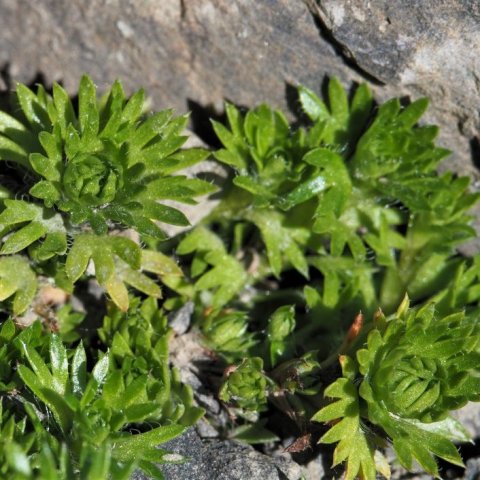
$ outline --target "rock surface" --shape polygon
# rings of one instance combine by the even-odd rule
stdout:
[[[478,480],[480,477],[480,458],[472,458],[466,462],[466,466],[465,473],[463,479],[466,480]]]
[[[480,403],[476,402],[470,402],[462,408],[454,412],[453,413],[453,417],[457,419],[465,428],[470,436],[475,439],[480,439]]]
[[[325,73],[334,74],[349,80],[348,69],[337,57],[332,46],[321,38],[312,16],[302,2],[289,0],[271,0],[260,2],[249,0],[228,1],[224,0],[102,0],[82,1],[40,0],[33,3],[27,0],[3,0],[0,4],[0,61],[14,80],[31,81],[41,72],[47,82],[60,79],[71,93],[76,91],[79,77],[84,72],[91,74],[99,87],[107,87],[116,77],[121,78],[129,89],[145,86],[157,108],[171,106],[180,111],[188,110],[187,99],[203,106],[212,105],[220,110],[225,97],[237,103],[250,105],[265,100],[285,106],[285,82],[303,82],[318,87]]]
[[[231,441],[224,441],[214,440],[202,441],[193,427],[183,435],[161,446],[165,449],[180,454],[188,455],[189,459],[186,463],[163,465],[162,470],[169,480],[254,480],[301,480],[303,472],[300,466],[285,457],[269,457],[256,451],[250,446]],[[132,477],[132,480],[149,480],[142,473],[138,472]]]

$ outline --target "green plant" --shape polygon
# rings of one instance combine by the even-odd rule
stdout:
[[[189,226],[186,216],[168,201],[188,203],[217,189],[211,183],[177,173],[209,156],[204,149],[182,149],[187,116],[174,118],[171,111],[145,114],[143,90],[127,98],[118,81],[99,101],[91,79],[82,77],[77,101],[71,101],[64,89],[55,83],[51,94],[18,85],[11,113],[0,112],[0,157],[4,166],[0,189],[0,393],[0,476],[16,479],[129,478],[138,467],[152,478],[163,478],[159,463],[180,460],[157,446],[182,433],[205,413],[195,405],[192,389],[180,381],[180,372],[168,365],[172,333],[165,313],[194,302],[193,324],[224,371],[217,394],[235,425],[227,434],[252,443],[277,442],[283,432],[273,431],[271,415],[286,414],[297,440],[289,450],[298,451],[317,439],[324,444],[334,444],[333,465],[345,463],[345,478],[375,479],[377,473],[390,476],[382,450],[390,441],[400,463],[409,470],[415,460],[431,475],[439,476],[435,456],[461,466],[462,461],[454,443],[468,441],[468,434],[449,413],[470,401],[479,401],[480,322],[480,257],[466,258],[456,248],[474,235],[469,210],[479,197],[470,191],[468,178],[436,171],[449,152],[434,145],[438,128],[418,123],[429,102],[423,98],[404,106],[396,98],[376,107],[367,86],[361,84],[350,97],[336,79],[329,80],[325,102],[304,86],[297,89],[303,116],[292,126],[282,113],[264,104],[245,112],[226,104],[227,126],[213,121],[213,129],[224,146],[212,155],[229,169],[217,206],[197,225],[167,241],[160,223]],[[102,321],[93,310],[77,311],[72,295],[83,299],[87,289],[96,283],[110,296]],[[63,289],[60,302],[45,295],[45,287]],[[131,296],[126,286],[134,288],[140,297]],[[165,286],[161,305],[159,281]]]
[[[334,455],[334,465],[347,460],[346,478],[354,478],[359,474],[367,478],[375,477],[375,461],[376,445],[381,444],[376,433],[368,432],[361,427],[366,421],[381,428],[392,442],[393,447],[401,464],[408,469],[412,469],[412,461],[416,460],[429,474],[439,475],[434,455],[457,465],[464,465],[452,441],[469,441],[468,434],[459,423],[448,414],[470,401],[480,401],[480,382],[476,373],[480,354],[478,346],[480,339],[478,322],[461,311],[442,318],[436,314],[434,304],[428,304],[419,310],[408,309],[408,301],[401,305],[397,313],[386,319],[382,314],[377,316],[374,327],[368,335],[367,346],[356,351],[356,360],[346,356],[341,356],[342,376],[325,390],[325,395],[338,399],[315,414],[312,420],[324,422],[340,419],[320,440],[325,443],[339,442]]]
[[[189,225],[183,212],[164,203],[164,199],[193,204],[193,198],[215,190],[209,182],[176,174],[178,170],[203,160],[209,153],[201,149],[179,150],[187,138],[181,134],[188,117],[174,118],[170,110],[148,115],[144,111],[144,94],[142,89],[127,99],[119,82],[99,101],[92,80],[85,76],[80,82],[77,106],[72,102],[64,89],[55,83],[51,96],[40,85],[36,93],[18,84],[11,114],[0,112],[0,159],[4,168],[0,213],[0,299],[3,311],[0,321],[0,390],[2,394],[0,413],[0,469],[2,478],[64,480],[68,478],[94,479],[129,478],[137,467],[153,478],[164,478],[158,464],[182,459],[156,446],[182,433],[204,413],[194,405],[192,389],[181,382],[177,371],[169,367],[168,347],[171,334],[166,318],[154,299],[162,294],[155,276],[182,276],[182,272],[171,257],[143,247],[148,240],[167,238],[158,223]],[[75,284],[85,284],[94,277],[113,301],[100,329],[87,315],[74,310],[64,293],[58,308],[44,295],[45,284],[76,294]],[[126,284],[146,295],[145,301],[129,296]]]
[[[4,186],[2,193],[4,208],[0,216],[0,232],[3,242],[0,255],[18,254],[28,248],[29,258],[41,264],[48,261],[63,286],[70,286],[84,274],[91,259],[98,281],[121,308],[128,309],[128,296],[125,283],[149,295],[160,297],[160,288],[143,271],[160,275],[179,271],[172,261],[156,252],[141,249],[139,245],[120,232],[130,229],[143,236],[159,239],[167,238],[156,221],[179,225],[189,225],[182,211],[159,202],[166,199],[192,204],[194,197],[212,192],[212,185],[201,180],[172,174],[205,158],[209,153],[201,149],[179,150],[188,137],[180,135],[187,122],[187,116],[174,118],[170,109],[144,116],[144,91],[140,90],[127,100],[120,83],[116,82],[101,101],[97,100],[96,89],[91,79],[85,75],[79,85],[77,110],[61,85],[54,84],[51,97],[40,85],[35,93],[22,84],[17,86],[15,104],[16,118],[2,111],[0,118],[0,159],[12,163],[12,174],[21,176],[23,182],[13,191]],[[27,300],[16,303],[15,313],[22,313],[33,298],[34,289],[29,287]],[[17,199],[19,193],[28,196],[28,200]],[[11,291],[6,289],[0,296],[6,298]]]
[[[112,310],[114,317],[106,316],[102,333],[106,331],[114,318],[119,329],[111,339],[100,333],[108,350],[104,355],[91,346],[87,351],[81,341],[75,349],[66,350],[58,335],[48,334],[38,321],[20,333],[11,319],[3,323],[1,331],[0,361],[2,378],[1,388],[6,394],[7,409],[2,416],[3,426],[0,439],[6,446],[2,451],[5,458],[1,466],[3,475],[13,478],[40,478],[63,479],[70,475],[80,478],[129,478],[135,467],[140,467],[153,478],[164,478],[155,463],[168,462],[168,452],[155,448],[160,444],[180,434],[203,414],[202,410],[192,405],[192,391],[180,382],[177,374],[168,367],[168,331],[164,318],[152,298],[139,307],[139,312],[128,315]],[[142,323],[142,351],[134,350],[125,355],[125,348],[134,347],[135,341],[125,342],[126,323],[135,324],[133,328],[139,330]],[[143,432],[132,435],[127,428],[134,424]],[[94,355],[101,355],[92,369],[87,366]],[[146,344],[143,340],[154,334],[155,342]],[[140,304],[136,298],[134,305]],[[151,427],[153,423],[161,426]]]
[[[202,262],[202,275],[189,294],[216,309],[199,320],[208,341],[231,366],[220,390],[220,396],[238,416],[266,423],[270,415],[268,405],[280,410],[297,422],[299,435],[317,430],[311,422],[334,423],[319,442],[337,443],[333,465],[346,462],[346,478],[374,478],[377,471],[389,477],[388,463],[380,456],[386,440],[391,441],[400,462],[409,469],[414,459],[430,474],[439,476],[434,455],[461,466],[462,462],[452,442],[469,439],[460,425],[448,416],[449,412],[479,398],[478,369],[479,260],[461,257],[455,248],[475,235],[468,210],[479,197],[469,191],[469,178],[437,173],[437,166],[449,152],[434,145],[437,127],[416,124],[428,105],[425,98],[403,107],[396,98],[376,108],[366,85],[358,87],[350,100],[335,78],[328,83],[327,104],[305,87],[299,87],[300,104],[311,123],[293,129],[281,113],[263,105],[243,114],[232,105],[226,105],[228,128],[214,121],[214,129],[224,146],[214,157],[233,168],[221,204],[179,244],[179,254],[194,252],[190,274],[196,278],[198,258],[204,247],[196,232],[210,227],[224,242],[222,254],[230,259],[219,268]],[[211,302],[203,290],[225,285],[230,263],[243,266],[247,278],[234,274],[239,283],[230,283],[238,293],[222,302]],[[411,309],[401,302],[406,294],[412,303]],[[227,344],[225,332],[234,332]],[[293,274],[296,269],[307,281]],[[226,314],[219,308],[229,306]]]

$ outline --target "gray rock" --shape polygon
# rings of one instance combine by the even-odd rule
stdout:
[[[465,480],[478,480],[480,477],[480,458],[471,458],[473,459],[469,459],[466,463],[466,469],[463,478]]]
[[[179,371],[181,380],[192,387],[195,401],[198,405],[206,410],[207,417],[215,420],[215,425],[207,423],[199,426],[198,431],[203,438],[209,438],[218,436],[218,429],[225,430],[226,426],[229,422],[228,414],[226,410],[222,408],[216,396],[218,385],[211,384],[210,374],[212,373],[210,369],[214,369],[215,376],[218,380],[221,375],[221,371],[212,359],[211,354],[205,347],[203,340],[199,332],[194,329],[184,334],[174,336],[171,340],[169,345],[170,349],[170,359],[172,363]]]
[[[479,440],[480,438],[480,403],[476,402],[470,402],[462,408],[456,411],[452,412],[452,416],[458,420],[466,429],[472,438]]]
[[[326,474],[324,466],[325,459],[320,455],[306,464],[305,468],[306,472],[306,478],[311,479],[324,479]],[[331,464],[331,459],[329,459],[329,460]]]
[[[188,302],[179,309],[169,314],[168,319],[168,323],[169,325],[177,335],[181,335],[187,332],[190,326],[191,320],[192,315],[194,310],[194,302]]]
[[[374,2],[354,2],[347,0],[318,0],[318,14],[343,50],[345,54],[355,61],[357,65],[373,77],[385,83],[401,80],[402,73],[417,62],[416,56],[422,52],[431,52],[428,56],[421,59],[425,67],[429,68],[431,62],[437,63],[436,55],[440,46],[455,48],[449,41],[459,40],[466,47],[469,42],[478,42],[478,35],[480,19],[480,6],[477,1],[433,0],[378,0]],[[465,59],[454,59],[458,62]]]
[[[91,74],[100,88],[104,88],[117,78],[121,78],[129,91],[143,85],[151,96],[154,108],[175,107],[180,113],[188,109],[187,98],[203,106],[210,105],[221,110],[224,98],[229,98],[239,104],[251,105],[266,99],[286,108],[285,82],[303,82],[317,86],[326,72],[347,78],[348,70],[329,43],[321,38],[312,16],[302,2],[287,0],[269,0],[265,2],[216,0],[143,0],[97,0],[85,1],[40,0],[33,3],[28,0],[3,0],[0,4],[0,64],[6,65],[13,80],[30,81],[42,72],[47,82],[60,79],[71,93],[76,92],[79,76],[85,72]]]
[[[162,445],[164,449],[190,457],[187,462],[179,464],[162,465],[162,470],[168,480],[247,480],[300,480],[302,476],[302,469],[295,463],[284,457],[278,457],[270,458],[258,452],[249,446],[232,441],[208,440],[202,440],[194,430],[190,428],[184,435]],[[147,480],[148,477],[137,471],[132,478],[136,480]]]
[[[202,439],[211,438],[215,438],[219,437],[219,433],[217,429],[204,417],[197,422],[194,427],[198,434]]]

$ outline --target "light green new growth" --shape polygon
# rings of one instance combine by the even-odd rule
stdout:
[[[468,210],[479,198],[469,191],[469,179],[449,173],[437,174],[438,164],[450,152],[434,145],[437,127],[416,124],[429,104],[425,98],[404,106],[395,98],[376,108],[366,85],[359,86],[350,98],[336,79],[329,81],[326,103],[306,87],[298,87],[300,105],[312,123],[304,127],[291,127],[281,113],[263,105],[244,114],[227,103],[228,127],[214,121],[214,129],[223,146],[214,156],[233,169],[222,203],[210,214],[202,228],[210,226],[223,239],[229,254],[242,261],[245,270],[250,272],[250,288],[227,305],[236,310],[218,314],[218,329],[239,332],[228,348],[216,336],[215,311],[202,319],[205,335],[236,371],[225,379],[219,395],[236,411],[243,410],[245,417],[268,421],[267,403],[296,421],[300,431],[309,431],[309,420],[332,426],[319,440],[324,443],[337,443],[332,465],[345,463],[347,479],[376,479],[376,472],[389,476],[388,464],[380,451],[386,440],[391,441],[400,462],[409,470],[415,459],[428,473],[439,476],[435,456],[461,466],[461,459],[452,441],[468,441],[464,429],[448,415],[468,401],[480,401],[478,302],[480,298],[478,258],[466,259],[457,254],[456,247],[475,235]],[[413,305],[409,310],[405,304],[394,314],[407,293]],[[294,269],[310,280],[306,283],[293,275]],[[255,252],[254,262],[245,261],[251,251]],[[344,374],[338,378],[338,357]],[[250,328],[245,329],[246,315],[250,315]],[[237,328],[241,317],[243,330]]]
[[[0,159],[12,162],[14,168],[27,182],[20,186],[30,199],[18,200],[14,191],[3,190],[4,208],[0,216],[0,236],[4,239],[0,254],[7,255],[19,253],[26,249],[34,262],[51,261],[59,277],[64,277],[64,286],[75,283],[86,269],[88,261],[92,259],[98,281],[122,309],[128,308],[128,298],[125,283],[148,295],[160,297],[160,288],[141,272],[163,273],[177,269],[171,261],[155,252],[147,252],[148,257],[158,257],[151,261],[146,261],[138,244],[120,235],[121,231],[131,229],[144,237],[167,238],[157,222],[184,226],[190,224],[182,212],[161,202],[165,199],[194,204],[194,197],[212,192],[215,187],[201,180],[175,174],[180,170],[207,158],[208,152],[201,149],[179,150],[187,138],[181,134],[188,120],[186,116],[174,118],[170,109],[147,116],[144,111],[144,91],[140,90],[127,99],[120,83],[116,81],[111,89],[101,100],[97,100],[96,89],[91,79],[84,75],[78,87],[78,109],[74,107],[66,91],[59,84],[54,84],[51,96],[40,85],[35,93],[21,84],[16,91],[18,119],[2,111],[0,118]],[[151,269],[153,263],[164,267]]]
[[[55,83],[51,96],[40,85],[35,93],[22,84],[17,86],[12,115],[0,111],[0,157],[2,168],[0,223],[0,300],[5,313],[0,321],[0,477],[18,480],[38,478],[45,480],[129,478],[139,468],[152,478],[164,479],[158,464],[170,461],[169,452],[156,447],[182,433],[204,413],[194,403],[192,390],[181,382],[179,372],[169,367],[168,350],[171,332],[155,298],[162,296],[157,277],[181,278],[182,272],[174,259],[156,250],[142,247],[150,239],[166,239],[161,222],[185,226],[190,224],[182,212],[166,204],[165,200],[187,203],[215,189],[210,183],[176,173],[204,159],[210,153],[201,149],[180,150],[187,138],[181,134],[188,117],[175,118],[170,110],[148,115],[144,110],[144,94],[142,89],[127,99],[119,82],[99,101],[92,80],[85,75],[79,84],[78,105],[73,103],[64,89]],[[71,303],[55,308],[37,286],[60,287],[75,294],[74,284],[84,284],[87,277],[94,277],[113,301],[100,329],[91,324],[90,316],[74,310]],[[130,297],[127,286],[145,294],[145,301]],[[32,320],[38,315],[45,324]]]
[[[11,113],[0,112],[0,305],[0,477],[16,480],[129,479],[137,468],[153,479],[164,479],[160,464],[173,460],[159,445],[183,433],[205,413],[196,405],[192,389],[181,382],[179,370],[169,366],[169,347],[173,334],[167,323],[167,312],[193,306],[191,329],[200,334],[216,365],[208,376],[233,426],[225,435],[252,443],[277,442],[285,432],[275,427],[281,414],[298,438],[287,450],[300,451],[319,444],[332,444],[334,475],[343,464],[346,479],[375,480],[378,473],[388,478],[391,472],[383,451],[390,442],[399,462],[409,470],[417,463],[430,475],[439,477],[438,458],[463,467],[456,445],[470,438],[450,413],[471,401],[480,401],[480,256],[465,258],[457,248],[475,235],[469,210],[480,196],[471,190],[469,178],[436,171],[449,152],[435,145],[438,128],[420,122],[429,102],[422,98],[404,106],[397,98],[376,107],[367,85],[360,85],[349,95],[335,78],[328,82],[325,101],[304,86],[297,89],[302,115],[291,125],[284,114],[264,104],[245,112],[226,103],[227,124],[211,122],[222,147],[211,154],[229,170],[215,208],[197,225],[168,240],[161,223],[189,227],[189,220],[170,201],[193,204],[196,198],[217,190],[210,182],[180,174],[180,170],[204,160],[210,153],[202,149],[182,149],[187,116],[174,117],[171,110],[145,113],[143,89],[127,98],[119,81],[99,100],[92,80],[85,75],[79,83],[78,101],[72,102],[65,90],[55,83],[49,95],[41,85],[36,92],[18,84]],[[102,313],[103,299],[88,296],[97,284],[111,299]],[[48,296],[47,289],[62,290],[59,301]]]

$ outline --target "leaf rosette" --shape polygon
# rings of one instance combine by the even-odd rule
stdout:
[[[390,318],[383,333],[379,329],[375,329],[369,334],[367,347],[358,351],[357,356],[364,381],[360,390],[369,399],[374,397],[377,404],[382,404],[391,414],[404,418],[415,419],[422,422],[433,422],[443,420],[451,410],[458,409],[469,401],[480,401],[480,380],[475,373],[480,360],[480,327],[477,321],[461,312],[438,318],[435,314],[435,305],[429,304],[418,311],[410,310]]]
[[[97,156],[91,155],[79,155],[72,160],[66,167],[63,180],[64,187],[67,194],[71,199],[85,206],[98,206],[111,202],[115,197],[116,192],[123,183],[123,172],[109,164],[108,159],[103,159]]]
[[[233,402],[242,409],[259,412],[265,409],[267,402],[269,388],[274,383],[263,373],[263,361],[260,357],[245,358],[241,364],[234,368],[234,371],[228,372],[226,380],[223,384],[219,393],[219,398],[226,403]]]
[[[365,346],[357,351],[357,362],[347,357],[342,358],[350,364],[350,371],[326,389],[325,394],[341,399],[323,408],[312,419],[316,421],[329,421],[343,418],[341,425],[351,421],[376,425],[376,434],[366,429],[361,435],[363,444],[369,445],[370,453],[362,460],[373,466],[374,462],[376,436],[382,430],[390,440],[400,462],[406,469],[411,469],[415,459],[426,472],[438,477],[438,469],[435,456],[457,465],[464,466],[453,441],[465,442],[471,440],[463,427],[449,413],[463,406],[469,401],[480,401],[480,379],[477,374],[480,357],[480,327],[477,319],[462,312],[437,316],[434,303],[429,303],[419,309],[408,309],[408,298],[404,299],[397,313],[387,318],[379,314]],[[351,479],[359,468],[357,453],[353,451],[344,455],[341,446],[350,433],[334,426],[320,440],[325,443],[339,442],[336,464],[342,461],[357,465]],[[356,410],[342,409],[348,398]],[[349,384],[350,393],[339,389],[345,382]],[[373,472],[364,478],[376,478]]]
[[[144,91],[140,90],[127,99],[120,82],[116,81],[103,98],[98,99],[95,84],[85,75],[79,84],[78,105],[74,104],[61,86],[54,83],[51,96],[40,85],[36,93],[20,83],[17,87],[15,116],[0,111],[0,160],[9,161],[12,171],[17,170],[24,180],[24,186],[17,185],[10,191],[4,187],[0,212],[1,255],[17,254],[27,249],[30,259],[43,266],[48,260],[51,267],[48,273],[69,290],[87,269],[90,257],[94,263],[96,278],[122,310],[128,309],[128,294],[124,282],[149,295],[160,296],[160,289],[141,271],[157,272],[164,269],[160,264],[168,264],[167,270],[171,270],[172,262],[149,252],[143,254],[138,242],[121,238],[123,230],[131,230],[147,241],[165,240],[166,236],[160,225],[164,223],[183,226],[189,225],[189,221],[179,209],[166,204],[165,200],[191,204],[195,197],[212,192],[215,188],[208,182],[174,173],[206,158],[209,153],[199,148],[180,150],[187,138],[182,132],[188,120],[187,116],[174,117],[171,109],[148,115],[144,113]],[[21,200],[17,198],[18,188],[23,192]]]
[[[63,88],[55,83],[50,97],[41,86],[36,93],[21,84],[17,86],[16,97],[20,112],[17,119],[3,112],[0,117],[0,159],[10,161],[18,168],[28,172],[29,194],[43,203],[47,209],[59,210],[68,214],[65,221],[91,229],[97,234],[105,234],[112,225],[122,228],[133,228],[141,234],[156,238],[166,237],[156,222],[188,226],[188,221],[181,211],[159,202],[168,199],[186,203],[195,203],[193,198],[213,191],[214,187],[209,183],[198,179],[172,174],[207,157],[209,153],[201,148],[179,151],[187,138],[182,132],[188,120],[187,116],[173,117],[171,109],[148,115],[144,115],[144,91],[139,89],[128,100],[118,80],[102,99],[98,100],[95,86],[89,77],[84,76],[79,84],[78,109],[74,106]]]
[[[468,210],[479,196],[468,191],[470,179],[449,173],[437,174],[437,166],[450,152],[435,145],[438,127],[418,124],[429,103],[426,98],[419,99],[404,107],[394,98],[375,109],[371,93],[366,85],[359,86],[350,98],[336,78],[329,80],[325,102],[307,88],[300,86],[298,92],[300,104],[310,124],[300,128],[290,125],[282,113],[263,104],[244,114],[232,105],[226,104],[227,126],[213,121],[214,130],[224,147],[215,153],[215,158],[233,169],[232,181],[221,204],[208,218],[225,228],[225,234],[235,236],[235,244],[247,250],[259,235],[272,273],[278,278],[286,268],[293,268],[308,278],[313,256],[353,258],[360,265],[370,254],[383,275],[374,308],[380,305],[389,313],[393,312],[406,292],[415,300],[431,296],[440,283],[447,283],[448,274],[440,268],[456,246],[475,235]],[[228,226],[227,219],[237,224],[234,229]]]
[[[254,334],[248,332],[249,319],[245,312],[234,311],[222,311],[218,312],[214,311],[207,316],[203,322],[202,327],[207,343],[229,361],[237,360],[239,356],[242,358],[258,343]]]
[[[279,277],[285,265],[289,264],[307,278],[308,268],[305,251],[312,234],[315,212],[324,194],[330,190],[327,202],[330,209],[342,210],[351,188],[351,181],[341,153],[346,149],[344,142],[346,137],[352,142],[358,137],[358,128],[353,126],[352,118],[367,118],[372,107],[371,94],[366,86],[360,87],[350,105],[343,89],[338,80],[332,79],[329,84],[330,110],[322,103],[325,115],[310,128],[292,129],[283,113],[262,104],[243,115],[234,105],[226,104],[226,110],[229,129],[218,122],[213,122],[213,127],[224,148],[214,153],[217,159],[233,168],[235,172],[230,190],[217,213],[219,219],[227,215],[238,221],[245,221],[254,225],[259,231],[265,246],[270,266],[274,275]]]

